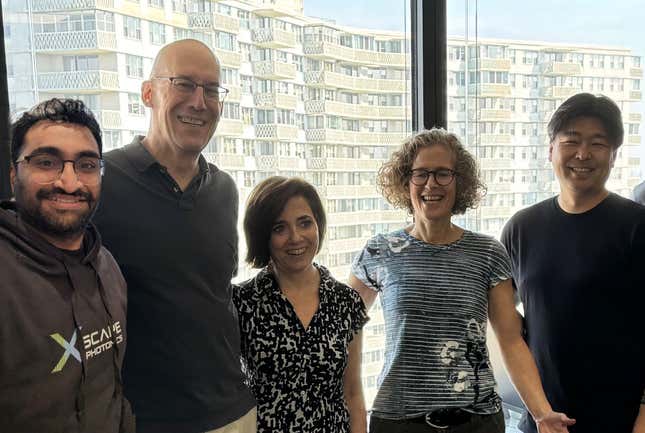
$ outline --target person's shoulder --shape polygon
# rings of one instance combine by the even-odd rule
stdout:
[[[340,301],[344,301],[354,303],[362,301],[357,291],[345,283],[344,283],[333,277],[327,268],[318,264],[314,265],[320,270],[324,282],[335,298]]]
[[[271,280],[268,274],[269,272],[267,268],[263,268],[254,276],[240,283],[233,285],[234,290],[241,299],[250,299],[257,298],[264,288],[271,284]]]
[[[508,224],[514,225],[515,224],[532,223],[534,220],[543,218],[547,214],[554,211],[555,208],[554,203],[558,196],[553,196],[522,209],[516,212],[509,220]]]
[[[635,218],[639,221],[643,221],[645,213],[645,206],[642,205],[632,200],[626,198],[614,193],[610,193],[608,197],[608,206],[613,210],[614,209],[619,212],[618,216],[630,218]]]

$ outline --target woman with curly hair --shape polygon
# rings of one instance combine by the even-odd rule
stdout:
[[[491,237],[466,230],[452,223],[452,217],[476,206],[485,192],[475,161],[456,136],[440,128],[415,134],[404,142],[379,171],[377,183],[386,200],[396,207],[408,210],[413,215],[413,223],[406,228],[373,237],[353,262],[349,284],[359,292],[368,308],[380,293],[386,329],[385,363],[379,379],[379,388],[373,407],[370,423],[370,433],[436,432],[504,433],[504,420],[486,345],[486,326],[489,318],[498,338],[510,376],[532,415],[537,419],[542,432],[565,432],[572,421],[562,414],[553,412],[545,396],[533,358],[521,335],[521,318],[515,309],[509,257],[503,246]]]

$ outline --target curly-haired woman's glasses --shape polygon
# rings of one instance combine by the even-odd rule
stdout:
[[[410,179],[413,184],[417,186],[424,186],[427,182],[430,176],[432,175],[436,183],[441,186],[446,186],[450,184],[458,173],[453,170],[449,169],[442,169],[430,170],[419,168],[421,169],[417,169],[411,170],[410,175]]]

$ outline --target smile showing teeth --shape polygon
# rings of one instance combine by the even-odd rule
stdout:
[[[587,173],[592,171],[592,169],[591,168],[581,167],[570,167],[571,170],[578,173]]]
[[[83,201],[78,197],[51,197],[50,200],[63,203],[75,203]]]
[[[202,126],[206,123],[204,121],[199,119],[186,116],[178,116],[179,120],[183,123],[189,124],[195,126]]]
[[[438,201],[442,199],[444,197],[441,195],[430,195],[428,196],[422,196],[422,200],[425,202],[434,201]]]
[[[287,250],[287,254],[292,255],[300,255],[304,253],[306,249],[304,248],[299,248],[301,249]]]

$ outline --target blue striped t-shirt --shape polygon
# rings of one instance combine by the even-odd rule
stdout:
[[[373,407],[374,414],[379,417],[397,419],[418,416],[439,408],[458,407],[475,413],[486,414],[496,413],[502,408],[486,347],[488,292],[490,288],[511,277],[510,262],[504,247],[492,237],[466,231],[459,240],[447,245],[432,245],[417,239],[402,229],[394,232],[373,237],[352,263],[352,273],[366,285],[379,292],[384,315],[386,336],[385,363],[378,382],[379,388]]]

